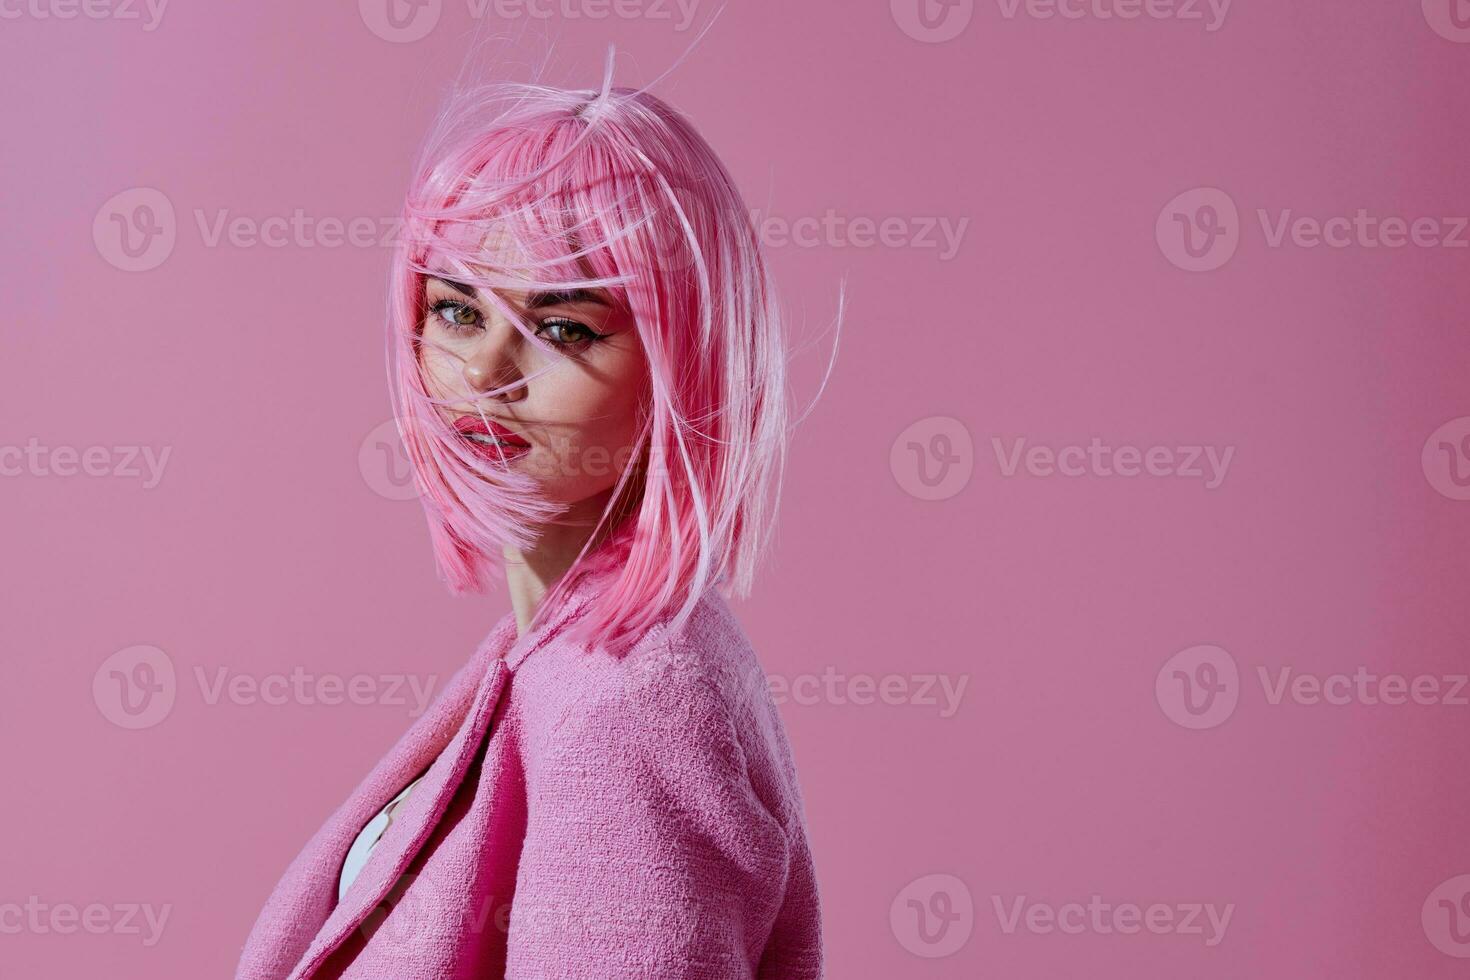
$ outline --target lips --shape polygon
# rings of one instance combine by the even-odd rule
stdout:
[[[492,420],[483,419],[475,415],[463,415],[454,420],[453,427],[473,453],[484,459],[497,463],[513,460],[529,452],[532,447],[530,443],[506,427]]]

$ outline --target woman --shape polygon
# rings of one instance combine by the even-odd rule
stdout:
[[[820,909],[791,749],[759,665],[722,595],[747,592],[779,484],[788,427],[781,325],[750,216],[723,165],[686,120],[651,94],[609,85],[596,92],[495,85],[454,98],[430,137],[405,206],[405,235],[394,261],[390,311],[394,392],[441,571],[453,593],[481,592],[500,563],[512,605],[466,665],[291,864],[254,925],[236,975],[243,980],[326,978],[813,978],[821,976]]]

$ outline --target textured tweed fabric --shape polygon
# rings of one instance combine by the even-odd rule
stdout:
[[[526,980],[820,978],[822,957],[819,902],[797,778],[787,737],[757,660],[723,598],[711,590],[678,633],[658,625],[621,658],[574,644],[560,636],[604,578],[589,573],[547,625],[519,639],[509,614],[290,864],[260,914],[241,952],[236,980],[519,978]],[[365,822],[420,773],[424,775],[340,903],[337,880],[348,848]]]

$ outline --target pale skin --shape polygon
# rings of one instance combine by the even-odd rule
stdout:
[[[590,536],[618,481],[620,462],[631,457],[647,373],[647,361],[632,315],[603,290],[550,294],[508,289],[497,292],[555,352],[538,350],[476,287],[433,275],[425,279],[424,339],[442,347],[447,354],[425,345],[420,362],[429,390],[438,398],[463,398],[467,390],[478,395],[522,380],[552,364],[553,369],[532,377],[524,386],[479,400],[458,400],[440,408],[448,420],[481,412],[532,445],[530,450],[508,464],[537,477],[546,498],[569,508],[560,520],[540,528],[536,545],[523,551],[507,545],[503,550],[506,583],[519,633],[523,636],[545,595],[567,571]]]

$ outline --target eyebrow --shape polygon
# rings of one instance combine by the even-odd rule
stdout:
[[[573,289],[533,293],[529,295],[526,305],[526,309],[537,309],[553,306],[586,303],[610,307],[611,303],[598,291],[577,288]],[[432,273],[429,278],[435,279],[471,299],[477,298],[475,287]]]

